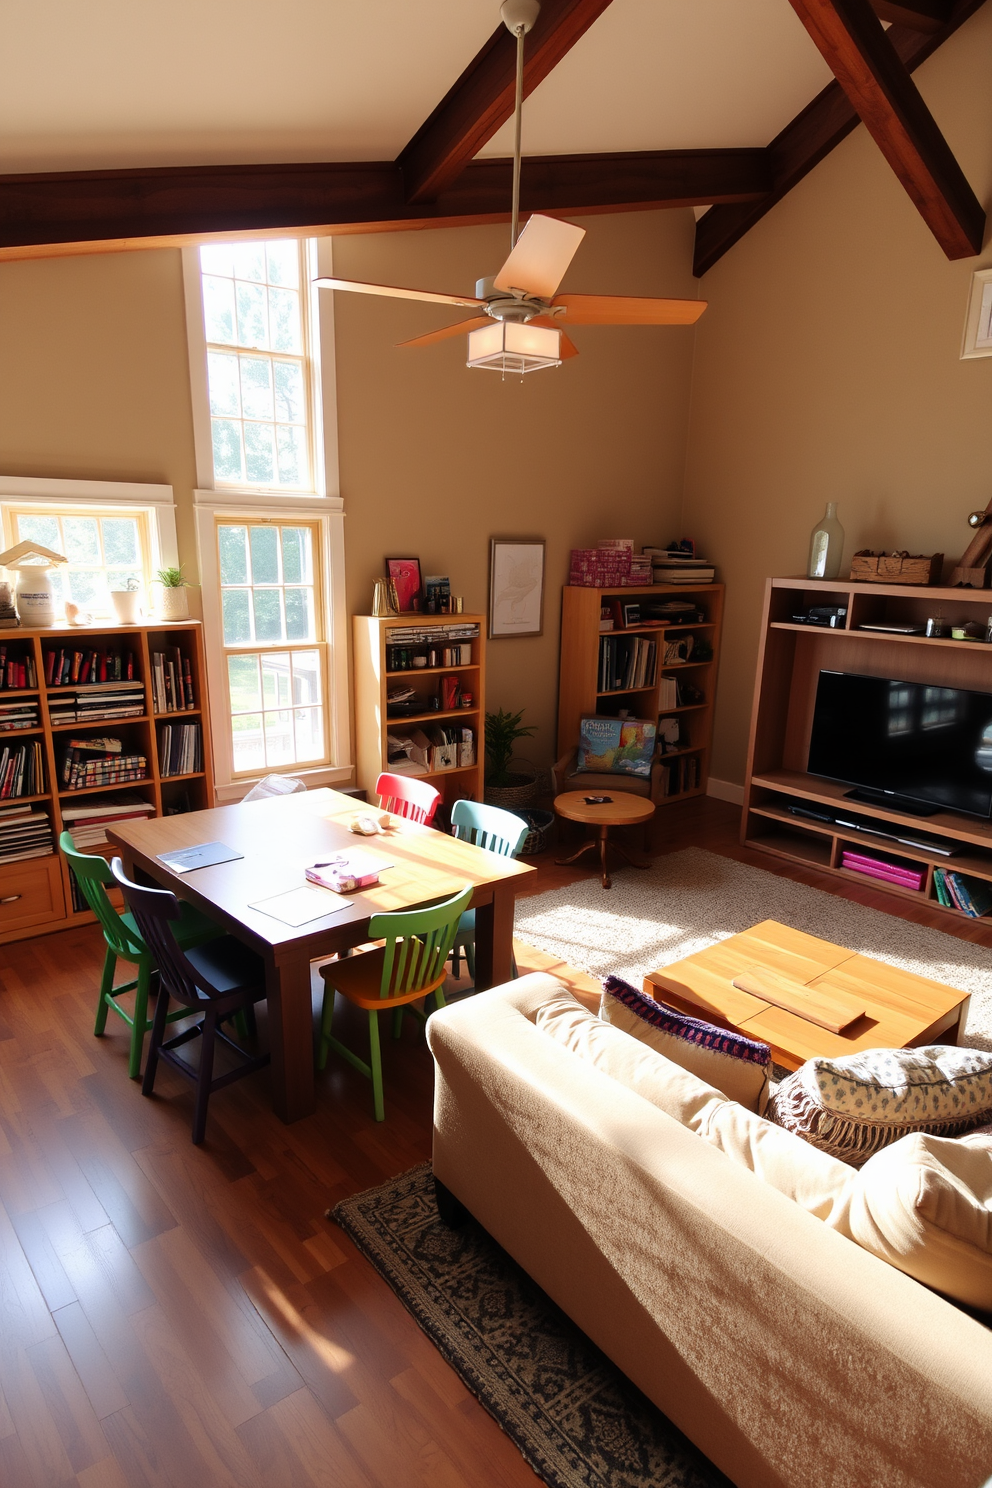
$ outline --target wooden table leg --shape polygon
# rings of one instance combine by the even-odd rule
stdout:
[[[309,958],[290,946],[278,950],[278,959],[267,963],[266,974],[272,1103],[276,1114],[287,1124],[312,1113],[315,1106],[314,1077],[313,1022]]]
[[[494,884],[492,902],[476,907],[475,959],[476,963],[475,988],[481,990],[509,981],[512,973],[512,947],[515,892],[510,882]]]
[[[607,858],[608,837],[609,827],[605,824],[599,824],[597,828],[602,888],[607,889],[612,888],[612,881],[608,871]]]

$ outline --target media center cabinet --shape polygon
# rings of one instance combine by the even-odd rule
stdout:
[[[917,901],[963,920],[964,913],[940,904],[934,882],[935,866],[992,883],[992,823],[941,810],[924,818],[847,798],[850,786],[806,773],[818,676],[825,669],[992,693],[992,644],[863,630],[865,624],[920,624],[940,612],[948,627],[973,620],[985,627],[992,612],[992,590],[869,584],[784,577],[767,580],[746,775],[741,840],[746,845],[897,897]],[[895,828],[954,840],[961,849],[950,857],[904,845],[881,835],[793,817],[788,807],[833,811],[875,820],[886,833]],[[876,854],[924,872],[921,890],[905,888],[842,867],[844,851]],[[793,616],[821,606],[843,606],[847,612],[843,626],[828,628],[795,621]]]

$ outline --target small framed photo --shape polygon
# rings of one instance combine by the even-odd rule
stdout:
[[[544,539],[508,538],[492,538],[490,556],[489,617],[488,634],[490,639],[520,636],[540,636],[543,632],[543,604],[545,545]]]
[[[399,611],[408,613],[418,607],[413,602],[422,598],[422,583],[419,557],[387,557],[385,561],[386,575],[395,582]]]
[[[987,268],[974,272],[968,306],[961,355],[961,359],[967,359],[992,356],[992,269]]]

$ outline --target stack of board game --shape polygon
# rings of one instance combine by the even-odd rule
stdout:
[[[62,765],[62,785],[69,790],[84,789],[145,779],[147,760],[143,754],[124,754],[122,740],[113,738],[70,739]]]
[[[5,731],[39,727],[39,705],[37,699],[25,698],[10,702],[0,702],[0,730]]]
[[[83,723],[104,719],[140,717],[145,713],[144,685],[140,681],[94,682],[85,686],[49,694],[49,711],[52,724]]]
[[[51,822],[47,814],[42,808],[29,805],[0,808],[0,862],[12,862],[48,855],[53,851]]]

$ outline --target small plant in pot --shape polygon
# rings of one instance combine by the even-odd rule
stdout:
[[[522,725],[523,709],[513,714],[501,708],[496,712],[487,713],[485,719],[485,747],[486,763],[484,796],[487,803],[507,808],[523,805],[535,799],[538,788],[538,773],[533,766],[513,758],[515,744],[519,739],[533,735],[536,726]]]
[[[168,567],[159,570],[156,576],[161,588],[159,608],[163,619],[170,620],[179,620],[188,618],[189,612],[187,590],[190,584],[185,580],[181,565]]]

